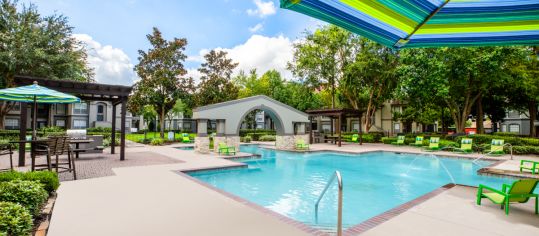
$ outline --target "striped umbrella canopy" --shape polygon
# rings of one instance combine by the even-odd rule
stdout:
[[[506,45],[539,45],[539,0],[377,0],[281,0],[281,8],[289,9],[336,25],[392,48],[431,47],[483,46]]]
[[[3,100],[19,102],[33,102],[33,120],[32,125],[33,129],[32,138],[35,139],[36,137],[36,125],[37,103],[77,103],[81,102],[80,98],[75,96],[63,93],[40,86],[35,82],[31,85],[4,89],[0,89],[0,100]]]

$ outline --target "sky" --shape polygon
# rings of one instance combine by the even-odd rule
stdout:
[[[301,38],[305,30],[312,30],[324,23],[292,11],[279,9],[279,0],[105,0],[20,0],[22,4],[34,3],[42,15],[60,14],[67,17],[70,25],[74,27],[74,36],[85,44],[88,50],[88,62],[95,71],[95,79],[102,83],[132,85],[138,78],[132,68],[138,61],[138,50],[146,50],[150,48],[145,35],[152,32],[152,27],[158,27],[166,39],[179,38],[186,38],[188,42],[186,53],[188,57],[185,63],[188,74],[196,79],[200,77],[197,69],[203,60],[202,55],[212,49],[220,49],[228,52],[230,57],[239,64],[236,73],[242,70],[247,72],[254,68],[261,74],[270,69],[275,69],[281,72],[287,79],[291,79],[291,73],[286,70],[286,63],[292,59],[292,43]]]

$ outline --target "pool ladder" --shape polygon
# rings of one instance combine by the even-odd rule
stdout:
[[[338,187],[338,207],[337,236],[342,236],[342,208],[343,202],[342,204],[343,196],[343,184],[341,175],[339,171],[335,171],[330,178],[327,183],[324,189],[320,195],[315,205],[315,222],[318,223],[318,207],[321,200],[335,179],[337,179]]]

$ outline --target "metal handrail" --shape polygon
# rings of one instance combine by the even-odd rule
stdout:
[[[342,210],[343,188],[343,184],[341,175],[339,171],[335,171],[328,181],[324,189],[320,195],[315,205],[315,222],[318,223],[318,207],[321,200],[327,191],[329,187],[333,182],[337,177],[338,185],[338,211],[337,232],[337,236],[342,236]]]
[[[513,160],[513,147],[510,143],[506,143],[501,147],[509,146],[510,152],[510,160]],[[474,163],[479,160],[487,156],[488,155],[494,153],[491,151],[489,152],[484,155],[477,158],[472,161]]]

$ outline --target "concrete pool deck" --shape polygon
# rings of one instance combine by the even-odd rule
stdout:
[[[53,236],[62,235],[317,235],[323,235],[323,232],[312,230],[302,224],[284,219],[240,200],[232,198],[177,173],[173,171],[239,166],[242,164],[211,155],[196,154],[192,151],[175,149],[176,145],[160,147],[139,146],[126,149],[127,153],[138,153],[143,152],[166,156],[184,162],[173,164],[115,168],[113,176],[75,181],[63,182],[59,191],[48,234]],[[485,200],[483,206],[475,206],[475,193],[472,188],[456,186],[365,232],[364,235],[388,235],[397,233],[401,235],[452,235],[472,232],[476,235],[487,235],[539,234],[539,217],[533,214],[533,208],[527,204],[512,206],[510,216],[505,216],[502,210]],[[418,152],[414,147],[398,147],[377,144],[353,145],[345,145],[341,148],[326,144],[311,145],[313,150],[337,150],[357,152],[379,151]],[[440,152],[434,154],[443,155],[452,153]],[[497,227],[504,228],[492,233]],[[497,157],[501,160],[509,157]]]

